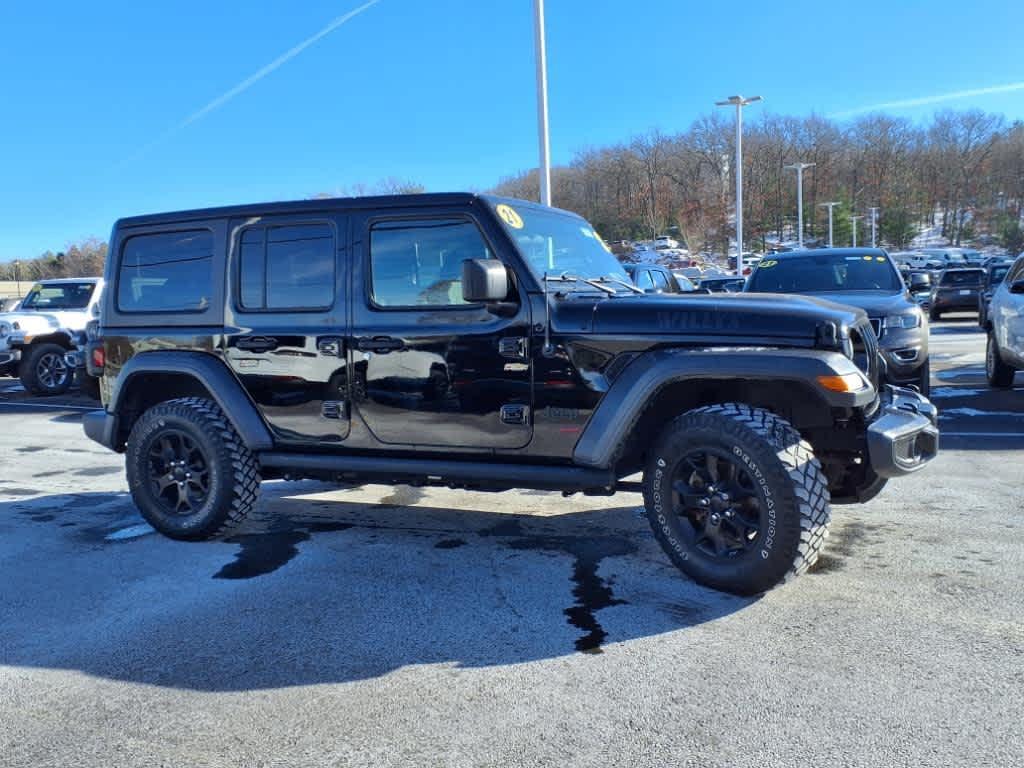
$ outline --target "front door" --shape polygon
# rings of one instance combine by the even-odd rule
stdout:
[[[281,443],[327,445],[343,441],[349,434],[350,418],[346,362],[347,302],[346,217],[330,215],[288,215],[232,221],[230,232],[230,270],[228,311],[225,324],[224,355]]]
[[[355,407],[375,442],[397,446],[434,446],[446,448],[519,448],[529,443],[532,434],[529,306],[513,291],[509,304],[501,313],[463,300],[461,286],[463,260],[498,257],[480,224],[471,214],[454,209],[449,213],[390,213],[386,216],[370,216],[354,224],[352,360],[352,389]]]

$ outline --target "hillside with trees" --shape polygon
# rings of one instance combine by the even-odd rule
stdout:
[[[905,248],[922,229],[934,227],[952,244],[998,245],[1015,254],[1024,249],[1020,209],[1024,196],[1024,123],[1007,124],[1003,117],[978,111],[943,111],[925,124],[877,113],[845,124],[817,116],[795,117],[767,114],[755,119],[748,115],[744,128],[745,241],[757,249],[764,239],[796,238],[796,187],[794,173],[783,166],[797,162],[816,163],[804,176],[806,237],[826,237],[827,214],[818,204],[835,200],[835,244],[849,243],[851,213],[866,214],[869,207],[879,206],[879,238],[891,248]],[[621,144],[580,150],[568,165],[553,169],[553,203],[587,217],[607,239],[645,239],[672,230],[693,249],[724,251],[732,234],[734,130],[731,114],[721,110],[699,118],[685,131],[669,134],[653,131]],[[501,181],[494,192],[514,197],[538,200],[538,179],[536,169]]]

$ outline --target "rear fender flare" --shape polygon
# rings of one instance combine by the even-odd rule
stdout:
[[[129,390],[132,380],[148,373],[170,373],[192,377],[204,386],[235,428],[248,448],[253,451],[268,450],[274,446],[272,436],[255,405],[238,380],[223,362],[214,356],[206,353],[169,351],[141,352],[131,358],[122,368],[111,388],[107,411],[112,414],[118,414],[123,394]]]

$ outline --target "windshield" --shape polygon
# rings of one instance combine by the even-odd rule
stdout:
[[[983,274],[982,270],[963,270],[961,271],[953,271],[944,273],[941,280],[941,286],[980,286]]]
[[[62,283],[60,284],[36,284],[30,291],[22,303],[21,310],[49,311],[83,309],[87,307],[92,296],[95,287],[94,283]]]
[[[763,260],[749,278],[747,290],[752,292],[799,293],[861,291],[881,291],[898,292],[903,290],[903,281],[886,257],[873,255],[846,255],[830,253],[816,253],[811,255]]]
[[[538,280],[542,280],[545,274],[555,276],[566,274],[590,279],[613,278],[631,284],[622,265],[585,220],[572,215],[551,210],[542,210],[535,207],[501,203],[494,207],[506,230],[515,242],[522,256]]]

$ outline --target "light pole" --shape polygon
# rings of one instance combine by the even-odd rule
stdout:
[[[715,102],[716,106],[734,106],[736,110],[735,126],[736,130],[736,166],[735,170],[736,182],[736,209],[735,213],[737,250],[736,261],[736,268],[738,276],[742,271],[743,236],[742,167],[742,108],[752,103],[763,101],[761,96],[745,98],[739,95],[734,95],[723,101]]]
[[[551,180],[547,90],[546,51],[544,16],[544,0],[534,0],[534,18],[538,116],[539,150],[540,158],[539,173],[540,199],[541,205],[551,206]]]
[[[871,215],[871,244],[872,248],[877,247],[877,214],[880,208],[876,207],[870,207],[869,211]]]
[[[785,169],[795,170],[797,174],[797,191],[798,213],[798,246],[802,251],[804,243],[803,210],[802,185],[802,176],[805,169],[815,166],[815,163],[803,163],[801,162],[785,166]]]
[[[819,207],[826,207],[828,210],[828,244],[830,248],[834,247],[833,236],[833,208],[841,203],[838,202],[828,202],[819,204]]]
[[[857,248],[857,221],[865,217],[862,215],[851,215],[850,219],[852,227],[852,247]]]

